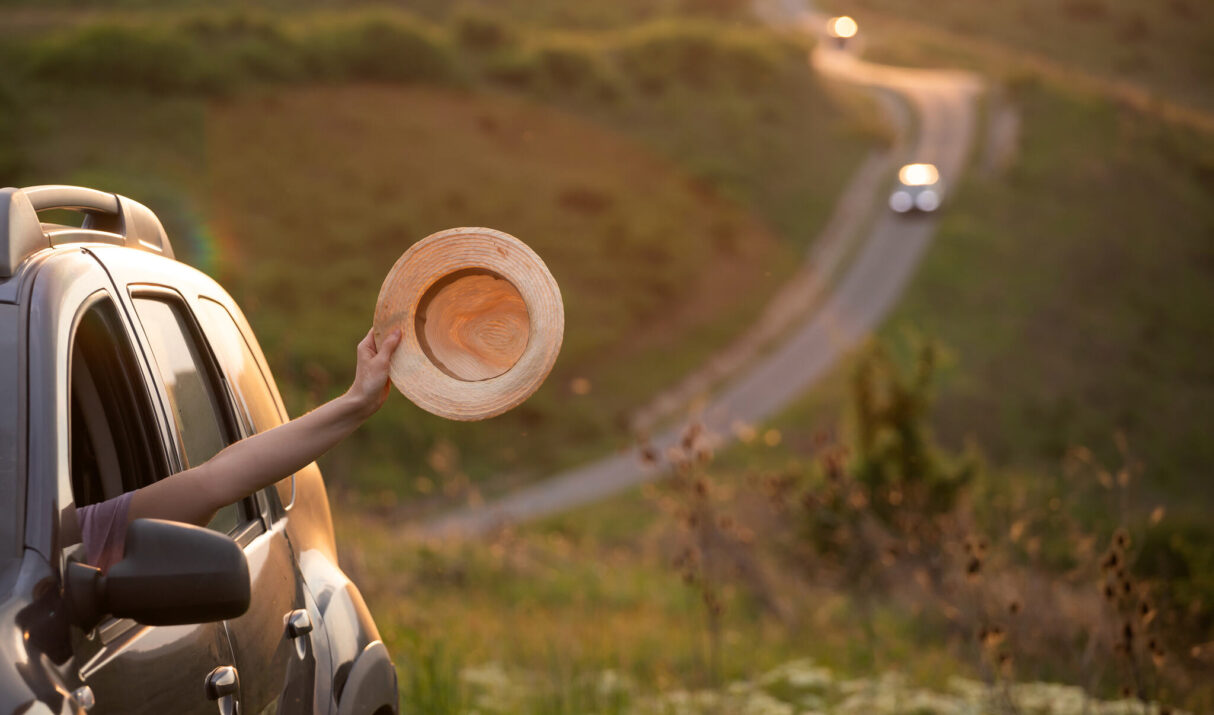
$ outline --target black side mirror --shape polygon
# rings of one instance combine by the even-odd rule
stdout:
[[[97,568],[78,563],[69,564],[65,578],[65,594],[71,608],[73,622],[87,630],[96,625],[105,614],[130,618],[146,625],[179,625],[221,620],[242,615],[250,604],[250,579],[247,561],[241,548],[229,537],[207,529],[181,523],[151,519],[137,519],[128,526],[124,557],[103,575]]]

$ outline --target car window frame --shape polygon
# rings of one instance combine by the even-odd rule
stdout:
[[[231,328],[243,343],[262,382],[281,424],[289,421],[276,390],[274,382],[259,359],[255,341],[250,341],[249,336],[224,301],[209,295],[201,294],[197,296],[198,304],[210,304],[223,311]],[[274,521],[285,517],[294,505],[297,494],[296,472],[261,489],[258,493],[267,503],[267,528]],[[217,360],[227,389],[230,407],[236,415],[246,437],[257,434],[258,430],[243,400],[236,393],[235,379],[224,370],[223,360]],[[276,486],[288,477],[291,481],[291,500],[287,503],[283,502]],[[196,311],[199,325],[205,335],[211,321],[204,316],[204,311]],[[215,349],[211,345],[212,355]],[[208,341],[212,338],[206,335]]]
[[[226,378],[201,325],[192,303],[181,291],[166,285],[142,282],[126,283],[126,293],[132,313],[131,320],[148,364],[157,393],[167,419],[167,428],[171,436],[176,472],[185,469],[187,462],[184,451],[184,444],[172,412],[172,407],[148,337],[135,303],[137,299],[148,298],[176,303],[204,364],[198,367],[218,398],[221,433],[228,445],[244,437],[239,417],[234,409]],[[227,534],[243,549],[257,537],[268,530],[269,526],[266,516],[269,508],[260,492],[242,499],[241,522],[235,529]]]

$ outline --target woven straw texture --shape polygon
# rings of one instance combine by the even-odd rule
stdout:
[[[543,261],[525,243],[506,233],[492,229],[460,227],[434,233],[410,247],[394,265],[381,286],[374,317],[374,329],[377,342],[399,327],[403,337],[390,366],[390,378],[399,391],[424,410],[452,420],[473,421],[500,415],[527,399],[543,382],[555,364],[563,339],[564,311],[559,288]],[[437,289],[454,278],[468,273],[505,279],[509,300],[499,301],[506,306],[488,320],[462,320],[457,303],[463,299],[474,312],[479,303],[469,298],[432,297]],[[461,356],[471,367],[463,370],[452,360],[436,362],[434,356],[447,343],[478,342],[504,346],[505,363],[491,367],[473,365],[478,361]],[[435,340],[434,331],[448,331],[447,340]],[[442,314],[425,322],[425,316],[436,311]],[[444,307],[429,310],[432,303]],[[520,296],[525,312],[517,305]]]

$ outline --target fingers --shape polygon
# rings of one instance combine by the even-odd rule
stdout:
[[[376,360],[385,364],[391,359],[392,355],[402,340],[401,330],[397,329],[391,332],[383,342],[375,356]]]
[[[357,351],[361,354],[367,354],[368,356],[372,356],[376,354],[374,333],[374,328],[370,328],[364,338],[357,344]]]

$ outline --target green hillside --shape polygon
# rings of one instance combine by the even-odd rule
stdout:
[[[22,38],[4,93],[18,110],[6,117],[3,159],[13,184],[78,183],[117,191],[145,201],[163,217],[183,259],[217,275],[247,310],[294,415],[337,393],[351,377],[353,346],[368,325],[380,280],[409,244],[445,227],[482,224],[508,231],[533,245],[551,267],[566,297],[567,330],[563,354],[544,389],[512,414],[482,424],[457,424],[428,416],[400,399],[326,461],[331,480],[388,497],[429,493],[437,452],[454,455],[461,484],[495,474],[519,481],[628,443],[628,414],[740,331],[791,271],[832,207],[834,197],[865,151],[880,141],[869,120],[854,120],[859,105],[838,106],[811,77],[801,42],[754,28],[706,23],[660,23],[578,35],[514,25],[490,15],[459,15],[435,25],[405,13],[377,10],[290,14],[227,12],[93,16]]]

